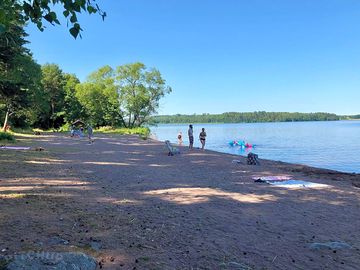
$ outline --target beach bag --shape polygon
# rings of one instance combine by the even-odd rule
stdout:
[[[247,164],[250,165],[258,165],[260,164],[258,159],[258,155],[250,152],[247,157]]]

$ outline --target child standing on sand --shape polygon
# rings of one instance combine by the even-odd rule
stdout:
[[[201,130],[199,137],[202,147],[201,150],[204,150],[206,137],[207,136],[204,128],[202,128],[202,132]]]
[[[178,144],[181,145],[182,145],[183,141],[182,136],[182,132],[179,132],[178,135],[177,139],[178,137]]]

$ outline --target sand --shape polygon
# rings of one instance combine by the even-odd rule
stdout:
[[[17,145],[37,147],[43,147],[45,152],[0,150],[0,255],[12,255],[20,252],[43,251],[80,251],[96,257],[100,269],[359,269],[360,261],[360,174],[348,174],[273,161],[261,160],[261,166],[246,165],[245,159],[238,156],[182,147],[180,155],[168,156],[163,143],[152,140],[142,140],[134,136],[99,135],[90,146],[85,139],[70,138],[64,135],[49,134],[45,136],[19,138]],[[254,182],[253,176],[288,176],[294,179],[309,181],[327,185],[328,187],[288,189]],[[350,245],[352,249],[310,249],[312,242],[342,241]],[[241,164],[231,163],[233,159],[240,160]]]

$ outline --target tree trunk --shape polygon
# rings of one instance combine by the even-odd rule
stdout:
[[[128,124],[128,128],[131,128],[131,112],[129,115]]]
[[[120,119],[123,124],[126,129],[127,127],[127,125],[123,117],[120,115]]]
[[[51,101],[51,112],[52,112],[51,116],[52,128],[54,128],[55,121],[54,117],[55,111],[55,105],[53,101]]]
[[[9,110],[7,110],[6,113],[4,123],[2,130],[5,132],[7,131],[7,127],[6,129],[8,122],[9,114]]]
[[[133,127],[135,127],[135,123],[137,119],[137,115],[134,115],[134,118],[131,125]]]

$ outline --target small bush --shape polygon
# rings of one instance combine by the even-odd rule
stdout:
[[[138,135],[143,139],[147,139],[150,134],[150,129],[146,127],[126,128],[115,128],[107,126],[103,127],[101,127],[96,130],[96,132],[104,133],[108,133],[124,135]]]
[[[105,133],[109,132],[113,133],[112,132],[116,129],[111,126],[101,126],[103,127],[99,127],[97,130],[98,132],[102,132]]]
[[[66,132],[70,131],[70,129],[71,125],[69,123],[65,123],[64,125],[59,128],[59,132]]]
[[[7,132],[0,132],[0,141],[4,141],[13,142],[15,141],[15,137],[11,134]]]

